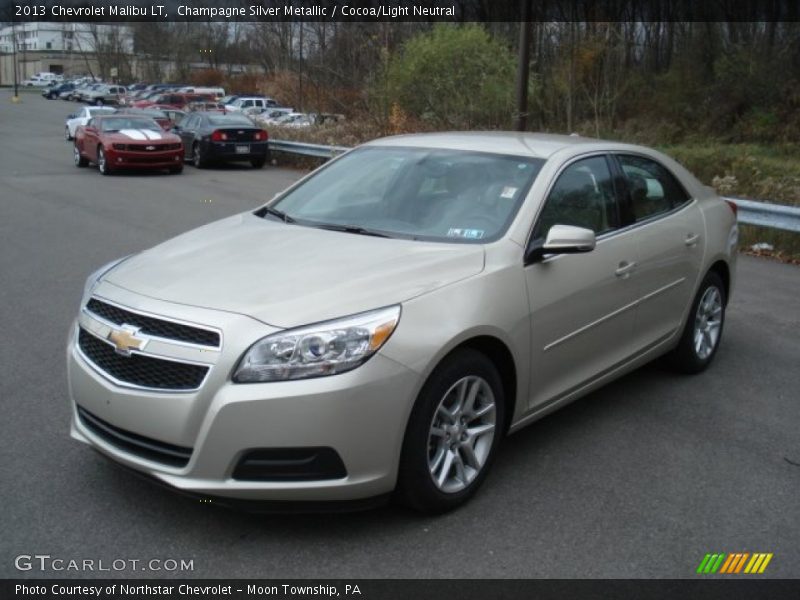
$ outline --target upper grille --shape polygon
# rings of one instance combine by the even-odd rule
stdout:
[[[78,342],[80,348],[84,355],[100,369],[118,381],[135,385],[154,389],[186,391],[199,388],[209,370],[208,366],[197,365],[171,361],[134,353],[129,356],[119,355],[112,346],[80,328]]]
[[[218,333],[211,331],[160,319],[131,312],[113,305],[91,298],[86,306],[87,310],[104,319],[118,325],[128,324],[140,328],[142,333],[163,338],[207,346],[220,347],[220,337]]]
[[[82,423],[96,435],[114,446],[140,456],[143,458],[160,462],[177,467],[183,467],[189,462],[192,452],[192,448],[187,448],[165,443],[124,430],[102,420],[79,405],[77,409]]]

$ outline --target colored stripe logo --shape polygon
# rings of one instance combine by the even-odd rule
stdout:
[[[764,573],[773,556],[773,553],[709,553],[704,556],[695,573],[702,574],[759,574]]]

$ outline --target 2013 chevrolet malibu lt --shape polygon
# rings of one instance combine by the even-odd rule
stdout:
[[[260,208],[218,221],[101,268],[88,279],[67,349],[73,437],[121,463],[188,493],[228,499],[306,503],[360,501],[393,494],[426,513],[451,509],[471,497],[484,480],[504,436],[662,354],[683,372],[698,373],[710,364],[718,348],[735,272],[736,210],[667,156],[643,147],[577,137],[506,133],[452,133],[389,137],[359,147],[326,164]]]

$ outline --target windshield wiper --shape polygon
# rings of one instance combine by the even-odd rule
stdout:
[[[363,235],[386,238],[391,238],[392,236],[382,232],[365,228],[360,226],[350,225],[324,224],[314,225],[319,228],[330,230]]]
[[[262,209],[264,215],[268,214],[272,216],[276,217],[280,219],[286,223],[294,223],[297,221],[292,217],[280,210],[269,206]]]

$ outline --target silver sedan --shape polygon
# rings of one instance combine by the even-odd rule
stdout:
[[[67,349],[73,437],[119,462],[185,492],[226,502],[243,501],[358,505],[393,496],[424,512],[442,512],[467,501],[483,483],[503,437],[661,355],[682,372],[698,373],[710,365],[718,348],[735,274],[736,210],[667,156],[647,148],[578,137],[507,133],[454,133],[393,137],[365,144],[324,165],[260,208],[213,223],[101,268],[88,279]]]

